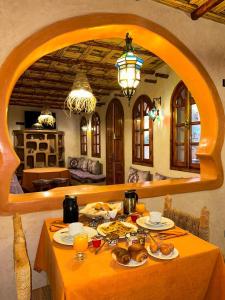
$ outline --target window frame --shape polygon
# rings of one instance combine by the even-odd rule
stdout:
[[[98,113],[96,112],[94,112],[91,119],[91,141],[92,157],[96,157],[100,158],[101,156],[101,126],[100,117]],[[99,147],[99,153],[98,150],[98,145]],[[97,140],[99,140],[100,141],[98,143]],[[99,136],[99,139],[98,138]]]
[[[180,81],[176,86],[173,92],[171,99],[171,127],[170,150],[170,169],[179,171],[196,173],[200,173],[200,163],[192,163],[192,158],[191,146],[198,146],[200,142],[191,142],[191,127],[194,125],[201,125],[201,120],[197,121],[191,121],[191,109],[192,105],[196,104],[196,103],[190,92],[183,82],[184,81]],[[184,111],[185,121],[181,123],[177,123],[177,107],[184,107]],[[175,103],[184,88],[186,91],[186,97],[184,105],[179,106]],[[177,154],[176,156],[178,146],[184,146],[184,162],[176,160]],[[184,128],[184,142],[177,142],[177,129],[182,127]]]
[[[151,99],[146,95],[140,95],[136,100],[133,106],[132,115],[132,163],[137,165],[141,165],[151,167],[153,167],[153,121],[149,116],[149,128],[147,129],[144,128],[144,115],[145,111],[144,107],[144,103],[147,103],[147,109],[151,110],[153,106]],[[137,114],[138,107],[140,104],[140,129],[138,130],[136,126]],[[149,146],[150,157],[147,159],[144,158],[144,148],[145,146]],[[147,144],[144,143],[144,134],[145,130],[149,132],[149,143]],[[136,137],[136,132],[140,132],[140,144],[136,143],[135,139]],[[140,146],[140,158],[137,157],[137,152],[136,148]]]
[[[86,126],[86,129],[87,127],[87,119],[83,116],[82,115],[80,122],[80,154],[83,155],[87,155],[88,150],[87,137],[87,129],[86,130],[81,129],[85,126]],[[85,150],[86,147],[86,152]],[[85,142],[84,140],[85,138]]]

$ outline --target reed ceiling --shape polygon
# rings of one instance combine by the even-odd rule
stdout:
[[[86,72],[90,84],[99,106],[104,104],[104,98],[113,92],[115,96],[121,95],[121,89],[117,81],[117,70],[115,66],[116,60],[120,57],[123,52],[125,42],[121,39],[106,39],[100,40],[90,41],[70,46],[59,50],[43,57],[30,66],[18,80],[13,90],[10,101],[10,105],[16,105],[40,107],[47,104],[50,108],[61,109],[64,107],[64,102],[72,86],[76,73],[82,70]],[[169,76],[156,71],[165,64],[159,57],[137,45],[134,45],[136,55],[140,56],[144,61],[142,72],[143,79],[150,84],[156,84],[158,77],[165,78]]]
[[[161,3],[174,8],[187,12],[192,18],[194,13],[196,16],[196,10],[198,9],[201,13],[202,14],[200,17],[206,18],[217,22],[225,24],[225,1],[213,0],[153,0],[156,2]]]

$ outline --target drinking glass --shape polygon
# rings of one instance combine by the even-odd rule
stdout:
[[[83,253],[87,250],[88,246],[88,235],[85,233],[78,233],[74,238],[73,247],[76,252],[75,258],[79,261],[83,261],[85,258],[85,253]]]
[[[145,205],[144,203],[137,203],[136,206],[136,212],[141,213],[139,214],[143,214],[145,211],[146,210]]]

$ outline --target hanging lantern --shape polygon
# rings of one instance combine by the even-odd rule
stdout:
[[[159,108],[156,107],[156,103],[157,101],[157,106],[161,106],[161,97],[157,98],[153,98],[152,105],[153,103],[153,106],[149,113],[149,116],[154,122],[156,118],[159,118]]]
[[[143,60],[135,55],[133,54],[134,50],[132,44],[132,39],[127,32],[125,42],[126,40],[126,46],[124,54],[117,60],[116,66],[118,70],[118,82],[119,84],[122,88],[123,93],[128,99],[129,103],[132,96],[133,96],[140,81],[140,71],[143,64]]]
[[[54,117],[53,116],[51,111],[46,107],[41,111],[41,115],[38,118],[38,122],[39,124],[48,126],[53,127],[55,123],[56,122]]]
[[[93,94],[89,83],[86,74],[82,72],[83,73],[78,73],[75,78],[72,88],[64,103],[64,107],[69,109],[70,113],[73,112],[78,113],[82,112],[91,113],[95,110],[96,104],[96,99]]]

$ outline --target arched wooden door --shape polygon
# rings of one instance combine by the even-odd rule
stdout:
[[[124,183],[124,113],[123,108],[121,102],[117,99],[113,99],[109,104],[107,109],[106,118],[106,184],[115,184]]]

